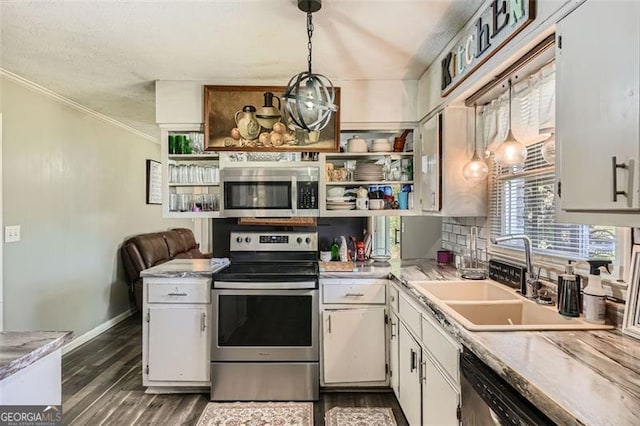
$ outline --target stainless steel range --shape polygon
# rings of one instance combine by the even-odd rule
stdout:
[[[223,271],[214,274],[212,291],[213,315],[211,363],[211,401],[262,400],[317,400],[319,395],[318,298],[317,233],[299,232],[266,233],[262,232],[232,232],[230,244],[231,265]]]

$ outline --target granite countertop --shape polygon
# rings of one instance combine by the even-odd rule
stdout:
[[[357,264],[357,270],[351,271],[341,271],[337,272],[327,271],[320,271],[320,278],[388,278],[391,273],[406,280],[447,280],[460,279],[455,268],[438,266],[435,261],[429,260],[392,260],[384,263],[377,263]]]
[[[176,259],[144,270],[139,274],[143,277],[168,278],[211,278],[212,274],[223,269],[228,266],[223,264],[213,267],[210,259]]]
[[[619,330],[593,331],[523,331],[501,332],[473,332],[464,328],[426,297],[411,287],[411,280],[406,277],[414,274],[414,269],[402,267],[400,274],[393,274],[440,324],[457,340],[472,351],[524,396],[559,424],[627,425],[640,424],[640,342],[621,334]],[[421,262],[418,267],[425,273],[423,279],[457,279],[455,272],[438,267],[429,269],[429,263]]]
[[[40,359],[57,350],[72,339],[74,332],[35,331],[37,332],[0,332],[0,381],[15,373],[27,367]]]

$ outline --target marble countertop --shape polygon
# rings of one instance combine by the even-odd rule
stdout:
[[[414,268],[401,267],[400,274],[392,273],[440,324],[457,340],[472,351],[524,396],[559,424],[612,425],[625,425],[640,424],[640,342],[621,334],[619,330],[593,331],[545,331],[473,332],[464,328],[426,297],[410,286],[413,279],[407,277],[416,273]],[[422,262],[417,264],[425,276],[419,279],[457,279],[456,272],[449,268],[429,267],[429,263]]]
[[[450,267],[441,267],[437,265],[435,261],[425,260],[392,260],[386,263],[377,263],[357,264],[357,270],[353,271],[342,271],[338,272],[326,271],[320,271],[320,278],[388,278],[391,273],[404,279],[412,280],[447,280],[460,279],[456,270]]]
[[[228,265],[217,265],[213,267],[210,259],[176,259],[144,270],[139,274],[143,277],[170,278],[211,278],[212,274],[225,268]]]
[[[49,354],[59,349],[73,338],[73,332],[35,331],[37,332],[0,332],[0,381],[11,375],[25,368]]]

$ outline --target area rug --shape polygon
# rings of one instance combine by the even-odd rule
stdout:
[[[262,403],[250,402],[236,402],[234,403],[208,403],[198,421],[196,426],[313,426],[313,403],[281,402],[266,402]]]
[[[326,412],[325,417],[325,426],[396,426],[397,424],[391,408],[371,407],[335,407]]]

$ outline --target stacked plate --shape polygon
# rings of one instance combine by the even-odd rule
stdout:
[[[392,151],[392,147],[390,142],[386,139],[375,139],[372,141],[371,150],[373,152],[390,152]]]
[[[356,203],[354,197],[327,197],[326,202],[327,210],[352,210],[356,208]]]
[[[383,177],[383,166],[380,164],[358,163],[355,170],[354,175],[354,179],[357,181],[381,181]]]

